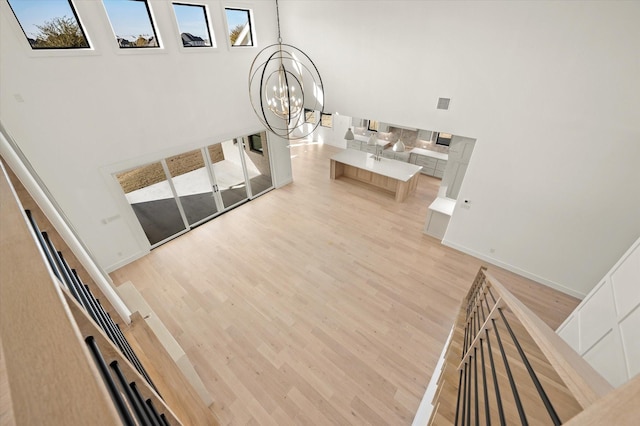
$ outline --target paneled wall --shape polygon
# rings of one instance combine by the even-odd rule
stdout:
[[[614,386],[620,386],[640,372],[640,238],[632,246],[558,329],[558,334],[580,354]]]

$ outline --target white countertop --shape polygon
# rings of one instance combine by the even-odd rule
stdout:
[[[375,173],[380,175],[385,176],[405,182],[421,171],[422,167],[416,165],[389,159],[382,158],[377,162],[373,157],[373,155],[362,151],[358,151],[350,149],[346,149],[341,152],[336,154],[331,157],[332,160]]]
[[[455,207],[456,201],[457,200],[443,197],[438,197],[429,205],[428,209],[434,211],[444,214],[448,216],[451,216]]]
[[[427,156],[442,160],[448,160],[448,154],[430,150],[419,148],[414,148],[409,152],[419,155]]]

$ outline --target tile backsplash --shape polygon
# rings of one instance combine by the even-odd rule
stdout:
[[[436,145],[435,141],[419,139],[419,136],[427,137],[431,135],[430,131],[425,132],[423,131],[411,130],[389,126],[389,132],[378,132],[378,140],[387,140],[393,143],[401,139],[405,146],[407,151],[415,147],[444,153],[448,153],[450,149],[446,146]],[[355,135],[369,136],[372,132],[364,127],[354,127],[353,131]]]

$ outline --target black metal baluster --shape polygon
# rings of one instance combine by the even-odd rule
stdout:
[[[495,298],[491,289],[492,288],[488,286],[487,288],[490,295],[493,300],[494,304],[498,303],[497,302],[496,298]]]
[[[122,340],[124,345],[127,349],[133,359],[133,364],[139,372],[145,379],[150,386],[155,390],[159,397],[163,398],[155,385],[146,371],[144,367],[137,356],[134,351],[129,344],[126,338],[122,332],[118,324],[114,322],[107,313],[109,319],[113,324],[117,332]]]
[[[144,402],[144,400],[137,387],[137,385],[135,382],[131,382],[129,385],[134,395],[138,402],[141,406],[144,412],[145,417],[148,421],[144,424],[147,424],[155,426],[160,426],[153,417],[150,412],[147,405]]]
[[[470,317],[467,325],[468,329],[467,341],[465,347],[465,355],[468,350],[470,346],[472,339],[473,332],[472,327],[472,318]]]
[[[85,340],[93,356],[97,366],[106,384],[113,401],[124,424],[128,426],[135,426],[135,423],[114,381],[110,374],[105,361],[97,345],[93,336],[88,336]]]
[[[461,359],[463,359],[466,352],[466,347],[468,335],[468,328],[465,324],[464,332],[463,347],[461,357]]]
[[[459,375],[459,382],[457,390],[457,398],[455,415],[454,420],[454,425],[456,426],[458,425],[458,421],[460,408],[462,402],[461,397],[461,390],[462,384],[463,370],[460,370]]]
[[[35,233],[39,243],[52,270],[58,279],[62,282],[62,278],[60,272],[59,272],[48,246],[43,236],[43,234],[40,230],[30,210],[25,210],[25,212]]]
[[[466,421],[466,426],[470,426],[471,422],[470,423],[471,415],[471,378],[472,374],[471,373],[471,366],[472,356],[470,356],[468,360],[469,369],[467,389],[467,397],[468,405]]]
[[[500,393],[494,361],[490,341],[490,337],[489,330],[485,329],[488,351],[492,373],[492,377],[494,385],[495,392],[497,403],[500,422],[501,426],[505,426],[506,424],[502,403]]]
[[[85,288],[75,270],[71,269],[68,263],[61,252],[58,252],[63,267],[67,276],[69,276],[71,284],[80,297],[81,303],[88,315],[93,319],[96,324],[102,328],[98,320],[98,313],[93,305],[92,306],[91,296],[87,293]]]
[[[155,420],[157,424],[161,425],[164,423],[163,422],[153,403],[152,399],[147,399],[146,402],[150,412]]]
[[[488,302],[486,295],[485,293],[485,299],[484,297],[485,304],[487,308],[488,315],[490,314],[492,310],[489,305]]]
[[[478,387],[477,354],[477,347],[474,347],[474,353],[473,357],[474,361],[474,388],[475,410],[475,426],[479,426],[479,408]]]
[[[151,385],[151,381],[139,360],[133,351],[119,328],[108,313],[101,304],[99,300],[94,298],[94,301],[102,317],[105,324],[105,331],[123,355]]]
[[[484,398],[485,418],[485,422],[486,426],[490,426],[491,422],[488,396],[487,389],[486,367],[485,365],[484,352],[483,339],[480,339],[481,366],[482,366],[483,391]]]
[[[163,424],[165,426],[170,426],[170,424],[166,418],[165,414],[160,414],[161,420],[162,418]]]
[[[526,426],[528,423],[514,380],[511,371],[501,339],[499,333],[495,319],[492,319],[493,325],[495,330],[496,336],[499,346],[502,358],[504,364],[511,389],[514,396],[515,401],[517,410],[520,417],[521,423]]]
[[[64,268],[58,252],[46,233],[47,232],[43,232],[43,236],[52,255],[59,272],[65,285],[69,290],[74,298],[82,305],[79,294],[78,294],[76,289],[73,287],[71,278],[66,272]]]
[[[463,425],[466,417],[467,403],[467,366],[468,366],[467,362],[465,362],[464,367],[464,374],[463,389],[462,394],[463,392],[463,400],[461,420],[460,424]]]
[[[519,342],[512,330],[501,308],[498,309],[498,310],[512,339],[535,386],[541,399],[543,402],[552,421],[556,426],[562,424],[552,404],[542,386]]]
[[[141,424],[148,424],[144,410],[139,401],[133,393],[129,386],[127,381],[123,374],[117,361],[110,362],[110,366],[115,373],[118,380],[131,406],[133,407],[136,417]]]

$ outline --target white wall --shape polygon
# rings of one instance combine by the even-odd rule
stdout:
[[[558,329],[558,334],[596,370],[616,388],[640,373],[640,239],[638,239],[611,269]]]
[[[224,2],[207,0],[218,49],[185,49],[181,45],[170,1],[151,0],[150,4],[164,49],[122,51],[117,48],[102,2],[91,0],[75,0],[76,9],[95,50],[91,52],[44,52],[32,51],[5,0],[0,0],[0,119],[31,162],[102,267],[111,269],[143,254],[148,250],[148,243],[110,173],[191,149],[254,132],[262,128],[248,102],[247,81],[250,64],[260,48],[228,48],[224,18]],[[247,0],[240,6],[253,8],[258,42],[262,47],[276,40],[274,3]],[[279,161],[286,170],[289,159],[288,149],[277,150],[284,158]],[[282,173],[275,171],[282,183],[287,179]]]
[[[280,4],[283,40],[303,49],[317,64],[326,87],[327,110],[418,128],[443,131],[478,139],[458,200],[471,199],[471,209],[456,209],[443,242],[575,295],[583,297],[640,234],[640,82],[640,25],[640,2],[595,2],[371,1],[304,1],[282,0]],[[438,96],[451,98],[450,111],[435,110]]]
[[[283,41],[300,47],[314,60],[324,80],[327,112],[374,119],[407,127],[438,130],[478,139],[458,200],[471,199],[471,209],[456,209],[444,242],[578,296],[586,293],[640,234],[640,124],[640,25],[640,2],[550,2],[282,0],[280,6]],[[117,51],[101,1],[76,0],[77,9],[97,51],[89,55],[71,52],[45,56],[31,52],[5,1],[0,0],[0,119],[24,151],[101,265],[107,268],[125,262],[145,251],[128,221],[131,214],[105,178],[104,172],[259,130],[246,93],[249,66],[258,49],[227,49],[220,0],[202,0],[210,7],[219,48],[215,52],[181,51],[169,1],[150,0],[165,49],[135,53]],[[245,1],[240,5],[254,8],[259,46],[275,42],[274,3],[269,1]],[[435,110],[437,97],[451,97],[450,111]]]

